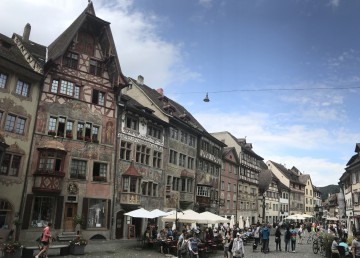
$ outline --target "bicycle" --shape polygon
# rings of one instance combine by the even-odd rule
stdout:
[[[310,233],[307,239],[306,243],[309,244],[314,241],[315,237],[316,239],[317,237],[315,232],[310,232]]]
[[[316,254],[320,251],[319,255],[325,256],[326,254],[324,243],[321,237],[319,237],[313,240],[313,253]]]

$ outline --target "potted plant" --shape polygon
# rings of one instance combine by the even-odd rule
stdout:
[[[70,253],[74,255],[79,255],[84,254],[85,247],[87,244],[87,240],[86,240],[82,238],[78,235],[74,240],[69,241],[70,247]]]
[[[76,228],[79,224],[79,226],[83,226],[84,221],[83,217],[79,215],[75,215],[73,218],[73,219],[75,230],[78,228]]]
[[[1,248],[4,254],[4,258],[20,258],[21,256],[21,251],[22,247],[23,247],[19,241],[7,241],[1,244]]]

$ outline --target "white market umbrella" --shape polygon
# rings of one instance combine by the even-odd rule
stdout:
[[[196,222],[201,219],[199,213],[189,209],[189,210],[174,212],[173,213],[173,214],[162,217],[162,221],[167,222],[175,222],[176,218],[179,222],[185,223],[189,223]]]
[[[239,218],[239,227],[240,229],[244,229],[244,225],[243,218],[241,215]]]
[[[149,212],[149,211],[142,208],[139,209],[135,210],[134,210],[130,212],[124,214],[124,215],[137,218],[154,218],[154,215]]]
[[[339,219],[335,217],[327,217],[326,220],[331,221],[338,221]]]
[[[162,211],[158,209],[154,209],[156,210],[152,210],[150,213],[155,217],[153,218],[161,217],[169,215],[167,212]]]
[[[249,218],[249,217],[246,218],[245,227],[248,228],[250,227]]]
[[[314,217],[314,216],[307,214],[302,214],[302,216],[306,218],[310,218]]]
[[[306,218],[301,214],[294,214],[289,216],[283,219],[287,220],[303,220]]]
[[[229,223],[230,221],[229,219],[221,217],[221,216],[215,214],[208,211],[207,211],[200,213],[200,215],[201,219],[196,222],[199,223],[207,223],[211,225],[211,224],[220,223]]]
[[[230,224],[230,228],[232,229],[235,224],[234,215],[231,215]]]

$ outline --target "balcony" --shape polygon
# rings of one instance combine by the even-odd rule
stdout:
[[[249,177],[243,175],[239,175],[239,181],[244,181],[248,183],[256,184],[257,186],[258,182],[258,179],[253,178],[249,178]]]
[[[140,199],[141,201],[140,194],[134,193],[123,192],[121,193],[120,194],[120,204],[125,205],[140,205]]]
[[[179,201],[181,202],[192,203],[194,199],[194,195],[193,193],[181,192],[180,193],[180,197]]]
[[[33,175],[34,179],[34,183],[32,189],[33,192],[36,193],[56,194],[60,194],[62,187],[65,175],[65,173],[60,171],[54,172],[55,171],[37,170]]]

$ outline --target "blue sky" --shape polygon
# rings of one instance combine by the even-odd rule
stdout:
[[[310,174],[314,184],[320,186],[337,183],[349,159],[354,154],[355,144],[360,141],[358,102],[360,91],[360,1],[352,0],[216,0],[116,0],[93,0],[97,16],[110,22],[123,72],[127,76],[135,78],[141,74],[145,79],[145,83],[152,88],[164,88],[165,95],[177,101],[189,110],[209,132],[228,131],[238,138],[246,137],[248,142],[253,143],[254,151],[266,160],[270,159],[289,168],[296,166],[300,171]],[[1,33],[10,36],[14,33],[22,34],[25,25],[28,21],[32,27],[30,39],[40,44],[49,45],[86,7],[87,1],[61,0],[3,0],[0,21]],[[206,92],[209,92],[210,103],[203,102]]]

